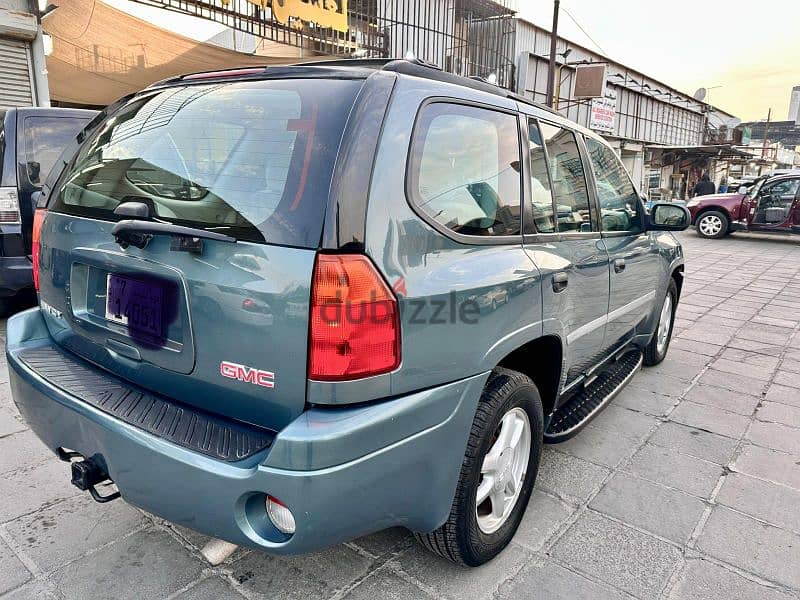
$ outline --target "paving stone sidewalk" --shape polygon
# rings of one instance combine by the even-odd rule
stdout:
[[[120,501],[100,506],[69,485],[67,469],[47,452],[21,420],[10,398],[6,361],[0,361],[0,598],[7,599],[164,598],[196,599],[259,598],[375,598],[644,599],[800,600],[800,244],[797,240],[737,235],[718,241],[705,241],[690,232],[681,235],[687,255],[687,277],[668,361],[656,368],[644,370],[599,418],[575,439],[546,449],[537,486],[524,521],[512,545],[493,562],[473,571],[456,567],[425,553],[404,530],[389,530],[306,557],[280,558],[240,549],[223,566],[212,568],[199,557],[205,537],[146,515]]]

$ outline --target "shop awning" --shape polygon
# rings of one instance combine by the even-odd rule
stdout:
[[[687,160],[752,160],[754,156],[731,145],[724,144],[716,145],[676,146],[670,146],[650,145],[646,148],[656,156],[661,155],[663,164]]]
[[[111,7],[100,0],[63,0],[57,9],[44,19],[43,28],[53,39],[53,53],[46,58],[51,99],[65,103],[79,105],[104,106],[125,95],[138,91],[159,80],[196,71],[224,69],[238,67],[293,63],[301,60],[300,49],[283,44],[271,43],[268,52],[269,56],[246,54],[183,37]]]

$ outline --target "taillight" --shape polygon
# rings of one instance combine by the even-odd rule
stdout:
[[[308,379],[332,381],[362,378],[392,371],[400,364],[400,337],[399,312],[396,298],[368,258],[361,255],[331,255],[321,254],[317,256],[312,285]]]
[[[0,187],[0,223],[20,223],[19,203],[17,189],[13,187]]]
[[[40,257],[40,243],[42,226],[46,215],[46,209],[37,209],[34,213],[32,232],[32,250],[33,272],[34,287],[37,292],[39,291],[39,279]]]

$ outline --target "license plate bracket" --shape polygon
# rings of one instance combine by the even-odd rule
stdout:
[[[163,326],[164,290],[162,285],[157,281],[141,279],[110,273],[107,276],[106,312],[105,317],[110,322],[126,326],[132,335],[143,335],[157,339],[163,339]]]

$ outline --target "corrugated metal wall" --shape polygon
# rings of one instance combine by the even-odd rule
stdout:
[[[15,40],[0,38],[0,79],[2,83],[0,87],[0,107],[32,106],[34,102],[31,66],[31,59],[30,46],[27,42]]]
[[[608,62],[608,89],[616,92],[616,119],[614,132],[600,132],[604,135],[640,142],[673,145],[692,145],[701,143],[705,124],[705,117],[702,112],[702,104],[685,95],[654,80],[563,39],[558,39],[557,51],[560,55],[569,47],[568,63],[583,61]],[[523,52],[530,52],[530,57],[526,64],[517,64],[518,80],[525,88],[516,90],[537,102],[545,102],[546,98],[550,36],[548,32],[519,19],[516,29],[516,50],[518,58]],[[572,96],[575,73],[574,64],[562,68],[559,104],[559,113],[584,126],[589,126],[590,101],[577,101]],[[563,62],[563,56],[558,56],[559,63]]]

